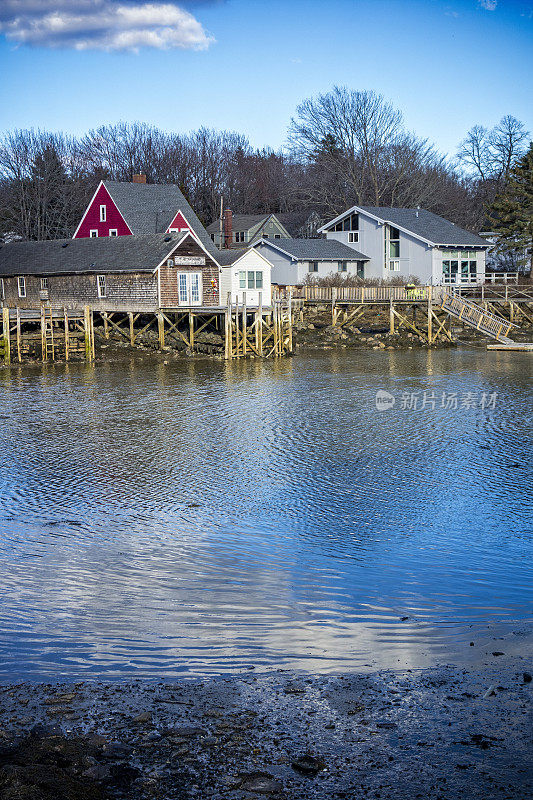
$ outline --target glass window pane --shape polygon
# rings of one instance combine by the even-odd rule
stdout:
[[[253,271],[249,271],[248,274],[248,289],[254,289],[255,287],[255,275]]]
[[[256,274],[256,288],[258,289],[262,289],[263,287],[263,274],[261,271],[257,271]]]
[[[184,273],[179,273],[179,299],[181,303],[187,303],[187,275]]]
[[[246,288],[246,272],[244,271],[240,271],[239,274],[239,288],[244,289]]]
[[[391,241],[390,244],[390,257],[393,258],[399,258],[400,254],[400,245],[399,241]]]

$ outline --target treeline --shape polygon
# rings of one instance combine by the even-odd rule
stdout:
[[[189,134],[167,133],[141,122],[103,126],[80,137],[32,129],[7,132],[0,140],[0,237],[22,236],[25,240],[70,237],[100,179],[131,181],[134,172],[145,172],[148,182],[177,183],[206,226],[218,216],[221,200],[236,213],[291,212],[305,214],[315,211],[325,220],[351,205],[418,206],[432,210],[467,228],[478,231],[484,226],[487,208],[505,184],[512,164],[524,153],[528,135],[521,122],[507,116],[491,132],[477,125],[467,134],[453,162],[439,154],[431,144],[406,130],[401,113],[379,94],[336,87],[330,92],[302,102],[291,122],[287,148],[255,150],[243,134],[202,128]]]

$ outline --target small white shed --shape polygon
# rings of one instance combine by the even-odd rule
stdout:
[[[232,303],[241,303],[246,302],[247,307],[257,307],[261,296],[262,307],[269,307],[272,303],[271,272],[272,267],[270,261],[253,247],[245,250],[231,250],[221,251],[217,259],[221,267],[220,286],[220,301],[222,305],[226,305],[230,293]]]

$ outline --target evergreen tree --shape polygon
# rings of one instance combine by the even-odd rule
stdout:
[[[530,281],[533,282],[533,141],[527,153],[516,162],[510,171],[509,180],[505,188],[495,199],[490,210],[490,216],[494,231],[497,235],[497,246],[503,253],[510,253],[514,251],[519,253],[518,263],[524,266],[529,265],[530,273]]]

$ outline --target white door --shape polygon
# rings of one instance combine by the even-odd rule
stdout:
[[[179,305],[186,306],[201,306],[202,302],[202,272],[177,272]]]

